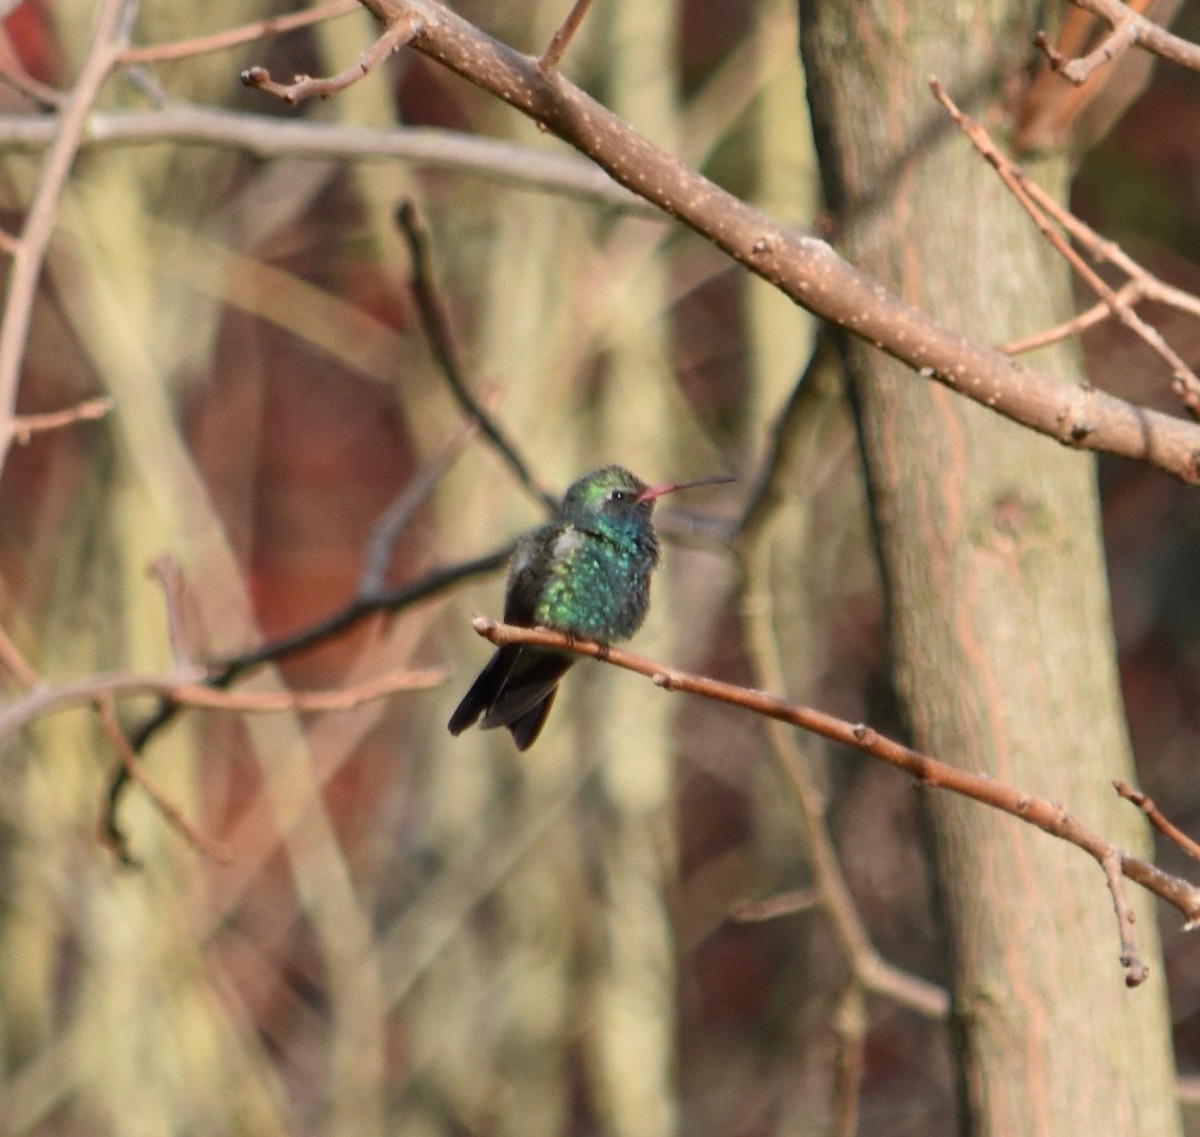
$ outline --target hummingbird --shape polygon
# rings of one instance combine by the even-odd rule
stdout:
[[[519,539],[508,569],[503,622],[519,626],[540,626],[604,644],[629,638],[640,628],[648,611],[651,576],[659,560],[659,546],[652,519],[653,506],[660,496],[686,488],[735,480],[724,476],[650,487],[620,465],[608,465],[582,476],[569,487],[555,519]],[[537,739],[553,704],[559,681],[577,658],[571,653],[523,645],[504,645],[497,650],[466,693],[448,722],[449,733],[457,735],[482,718],[481,729],[507,727],[521,752]]]

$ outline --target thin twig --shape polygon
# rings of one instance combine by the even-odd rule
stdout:
[[[1090,308],[1059,324],[1028,336],[1002,345],[999,349],[1008,355],[1019,355],[1077,336],[1111,317],[1111,309],[1105,301],[1099,301]],[[1130,305],[1136,304],[1143,294],[1140,280],[1129,280],[1115,293],[1122,303]]]
[[[1051,45],[1047,36],[1043,32],[1035,36],[1034,43],[1043,53],[1051,68],[1075,86],[1081,86],[1100,68],[1116,61],[1138,42],[1138,31],[1133,12],[1129,18],[1120,20],[1113,29],[1093,51],[1082,57],[1069,59]]]
[[[1051,199],[996,147],[985,129],[960,111],[936,77],[929,82],[934,95],[984,158],[994,167],[1001,178],[1044,235],[1077,273],[1106,303],[1114,317],[1143,340],[1171,368],[1173,389],[1193,417],[1200,417],[1200,379],[1177,352],[1167,343],[1160,332],[1137,315],[1133,308],[1091,268],[1051,223],[1042,207]]]
[[[690,693],[738,707],[804,729],[867,754],[908,773],[925,787],[950,791],[1009,814],[1085,851],[1102,865],[1106,856],[1117,856],[1122,874],[1180,910],[1189,921],[1200,920],[1200,888],[1122,850],[1116,850],[1110,841],[1086,827],[1065,808],[1046,799],[1027,794],[987,776],[967,772],[885,737],[865,724],[854,724],[813,708],[802,706],[768,693],[666,667],[655,661],[606,645],[580,640],[543,628],[525,628],[502,624],[481,616],[472,621],[476,632],[497,646],[513,644],[547,647],[597,659],[645,676],[667,691]]]
[[[17,433],[13,416],[20,374],[41,269],[58,214],[59,201],[84,131],[87,117],[101,87],[127,43],[137,6],[136,0],[102,0],[90,48],[59,117],[55,139],[46,156],[39,183],[26,217],[17,246],[13,250],[3,315],[0,319],[0,470]]]
[[[198,679],[203,677],[204,672],[196,663],[197,655],[189,633],[189,623],[186,612],[187,600],[182,573],[177,563],[169,556],[165,554],[155,558],[150,570],[157,580],[163,592],[168,624],[168,634],[173,660],[178,671],[182,674],[194,674]]]
[[[316,78],[300,75],[289,84],[282,84],[273,80],[265,67],[255,66],[241,73],[242,84],[276,96],[291,105],[316,97],[327,99],[357,82],[396,51],[407,44],[420,28],[420,22],[414,17],[407,19],[399,19],[388,25],[382,35],[363,53],[355,64],[330,77]]]
[[[574,0],[572,7],[564,21],[556,30],[538,63],[539,69],[547,73],[555,69],[590,8],[592,0]]]
[[[832,1019],[832,1025],[838,1040],[838,1051],[835,1065],[834,1118],[832,1130],[834,1137],[854,1137],[858,1130],[862,1084],[866,1067],[865,1051],[868,1021],[865,994],[860,983],[853,982],[846,985]]]
[[[480,431],[513,472],[521,486],[539,501],[551,515],[558,509],[558,499],[537,481],[515,445],[469,390],[458,357],[447,313],[437,285],[428,235],[412,199],[400,203],[396,216],[409,248],[412,265],[412,287],[431,352],[460,408],[478,424]]]
[[[1152,825],[1165,837],[1194,859],[1200,860],[1200,844],[1177,827],[1162,813],[1152,799],[1141,791],[1135,789],[1123,781],[1117,780],[1112,783],[1118,795],[1136,805],[1147,817]]]
[[[60,411],[14,415],[12,422],[13,441],[20,445],[28,444],[34,435],[40,433],[87,421],[94,421],[104,417],[113,409],[113,400],[107,396],[88,400]]]
[[[379,594],[385,589],[387,572],[397,541],[421,505],[426,501],[438,482],[478,431],[477,420],[471,420],[449,440],[416,477],[398,493],[377,521],[367,541],[363,566],[356,591],[356,597],[369,597]]]
[[[768,921],[784,916],[807,912],[822,907],[822,896],[817,888],[807,888],[779,894],[762,900],[742,902],[730,911],[729,918],[736,922],[747,923]]]
[[[3,626],[0,626],[0,661],[20,684],[28,688],[36,687],[42,679],[24,657]]]
[[[117,719],[112,696],[108,695],[94,701],[99,720],[117,753],[126,772],[145,792],[160,813],[185,839],[196,850],[224,864],[230,863],[230,854],[219,842],[205,834],[187,820],[181,809],[145,770],[132,749]],[[106,815],[102,815],[100,825],[101,838],[115,851],[124,851],[123,862],[128,858],[119,834],[109,832]]]
[[[241,653],[220,658],[211,665],[216,671],[209,681],[216,685],[231,682],[257,666],[282,659],[309,648],[349,629],[367,617],[381,612],[395,614],[415,604],[437,596],[469,580],[492,574],[505,566],[512,555],[516,542],[512,541],[477,558],[432,570],[416,580],[370,596],[358,596],[341,608],[303,628]]]
[[[392,673],[354,687],[323,691],[245,692],[222,689],[195,680],[191,675],[158,675],[129,672],[102,673],[80,680],[58,684],[40,684],[22,697],[4,706],[0,714],[0,745],[10,740],[16,733],[42,717],[105,698],[158,695],[175,706],[245,713],[276,713],[284,711],[345,711],[401,691],[429,689],[442,683],[448,675],[444,668],[432,668]],[[130,742],[137,751],[136,736]]]
[[[331,2],[307,10],[276,17],[270,17],[208,36],[198,37],[168,43],[131,47],[121,53],[120,62],[124,64],[146,64],[177,60],[226,50],[258,39],[271,37],[346,15],[362,9],[357,0],[331,0]]]
[[[837,349],[835,339],[824,324],[818,331],[812,354],[802,374],[793,386],[784,405],[771,426],[768,448],[746,497],[742,513],[735,523],[731,536],[736,545],[744,546],[751,541],[781,494],[780,482],[784,477],[797,440],[798,426],[810,411],[819,394],[819,376],[835,363]]]
[[[1106,241],[1088,229],[1087,234],[1072,232],[1072,236],[1087,248],[1093,258],[1109,261],[1133,276],[1116,291],[1118,296],[1125,304],[1134,305],[1144,300],[1159,303],[1196,318],[1200,318],[1200,297],[1171,285],[1152,275],[1112,242]],[[1086,310],[1054,327],[1003,346],[1001,350],[1009,354],[1019,354],[1079,334],[1100,323],[1111,315],[1108,305],[1102,300]]]
[[[1135,916],[1125,894],[1124,881],[1121,870],[1121,854],[1114,848],[1100,861],[1110,891],[1117,921],[1120,944],[1120,962],[1126,973],[1125,982],[1128,987],[1140,986],[1149,977],[1149,969],[1138,955],[1133,931]]]

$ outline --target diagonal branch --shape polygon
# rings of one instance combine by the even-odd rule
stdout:
[[[665,690],[692,694],[742,708],[764,717],[793,725],[867,754],[909,774],[925,787],[950,791],[1009,814],[1087,852],[1107,872],[1110,866],[1118,867],[1120,875],[1142,886],[1185,914],[1190,925],[1200,921],[1200,888],[1116,847],[1109,839],[1085,826],[1064,807],[982,775],[967,772],[882,735],[869,726],[850,722],[765,692],[666,667],[655,661],[606,645],[583,641],[549,629],[516,627],[479,616],[473,621],[476,632],[497,646],[517,644],[552,648],[603,661],[645,676]],[[1122,920],[1121,957],[1128,985],[1138,985],[1147,975],[1128,938],[1129,926]],[[1119,894],[1114,890],[1114,900],[1121,915]]]
[[[520,484],[552,515],[558,508],[558,500],[536,480],[515,444],[469,390],[458,357],[447,313],[437,286],[428,234],[412,200],[404,200],[397,210],[397,220],[408,245],[412,267],[411,284],[430,350],[458,404],[513,472]]]
[[[1150,463],[1191,484],[1200,483],[1200,426],[1135,405],[1085,385],[1067,384],[954,332],[909,305],[840,257],[826,241],[781,227],[642,136],[555,71],[543,73],[537,61],[494,40],[434,0],[360,0],[385,23],[416,27],[409,45],[528,115],[593,159],[616,180],[693,229],[806,308],[910,365],[922,378],[931,379],[1015,421],[1070,446],[1102,451]]]

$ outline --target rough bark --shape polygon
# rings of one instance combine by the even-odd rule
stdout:
[[[895,688],[917,745],[949,761],[1070,804],[1082,818],[1134,849],[1146,844],[1136,817],[1112,795],[1110,780],[1133,775],[1117,680],[1093,464],[942,389],[914,384],[903,367],[857,340],[846,342],[886,592]],[[1028,4],[1001,0],[941,6],[801,0],[801,34],[823,175],[844,250],[853,263],[949,326],[986,342],[999,342],[1058,321],[1069,305],[1069,281],[993,173],[955,133],[927,92],[931,73],[977,118],[991,114],[1032,37]],[[1139,947],[1157,975],[1135,993],[1122,987],[1111,901],[1093,862],[971,802],[931,796],[928,803],[950,945],[963,1091],[963,1130],[989,1134],[1119,1133],[1157,1135],[1178,1132],[1169,1034],[1153,911],[1137,896]],[[1065,349],[1043,363],[1048,371],[1079,378],[1078,362]],[[1066,169],[1049,161],[1038,173],[1063,187]]]

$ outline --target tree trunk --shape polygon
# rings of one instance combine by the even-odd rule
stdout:
[[[885,586],[895,688],[916,745],[954,763],[1066,804],[1085,821],[1139,852],[1148,844],[1138,816],[1111,792],[1111,779],[1134,776],[1116,674],[1093,462],[919,378],[862,343],[846,344]],[[909,6],[801,0],[801,35],[823,178],[848,257],[909,300],[967,334],[997,344],[1057,322],[1069,311],[1069,279],[1031,223],[929,95],[927,79],[935,73],[969,114],[986,119],[1005,81],[1015,78],[1033,33],[1027,3],[1003,0]],[[972,802],[930,792],[928,804],[950,944],[965,1132],[1022,1136],[1068,1133],[1177,1134],[1169,1028],[1153,909],[1144,896],[1134,896],[1140,950],[1153,979],[1134,992],[1124,988],[1112,905],[1100,870],[1078,851]],[[1080,379],[1078,358],[1064,347],[1038,361],[1071,381]],[[1065,190],[1066,166],[1051,159],[1032,172],[1046,185]]]

